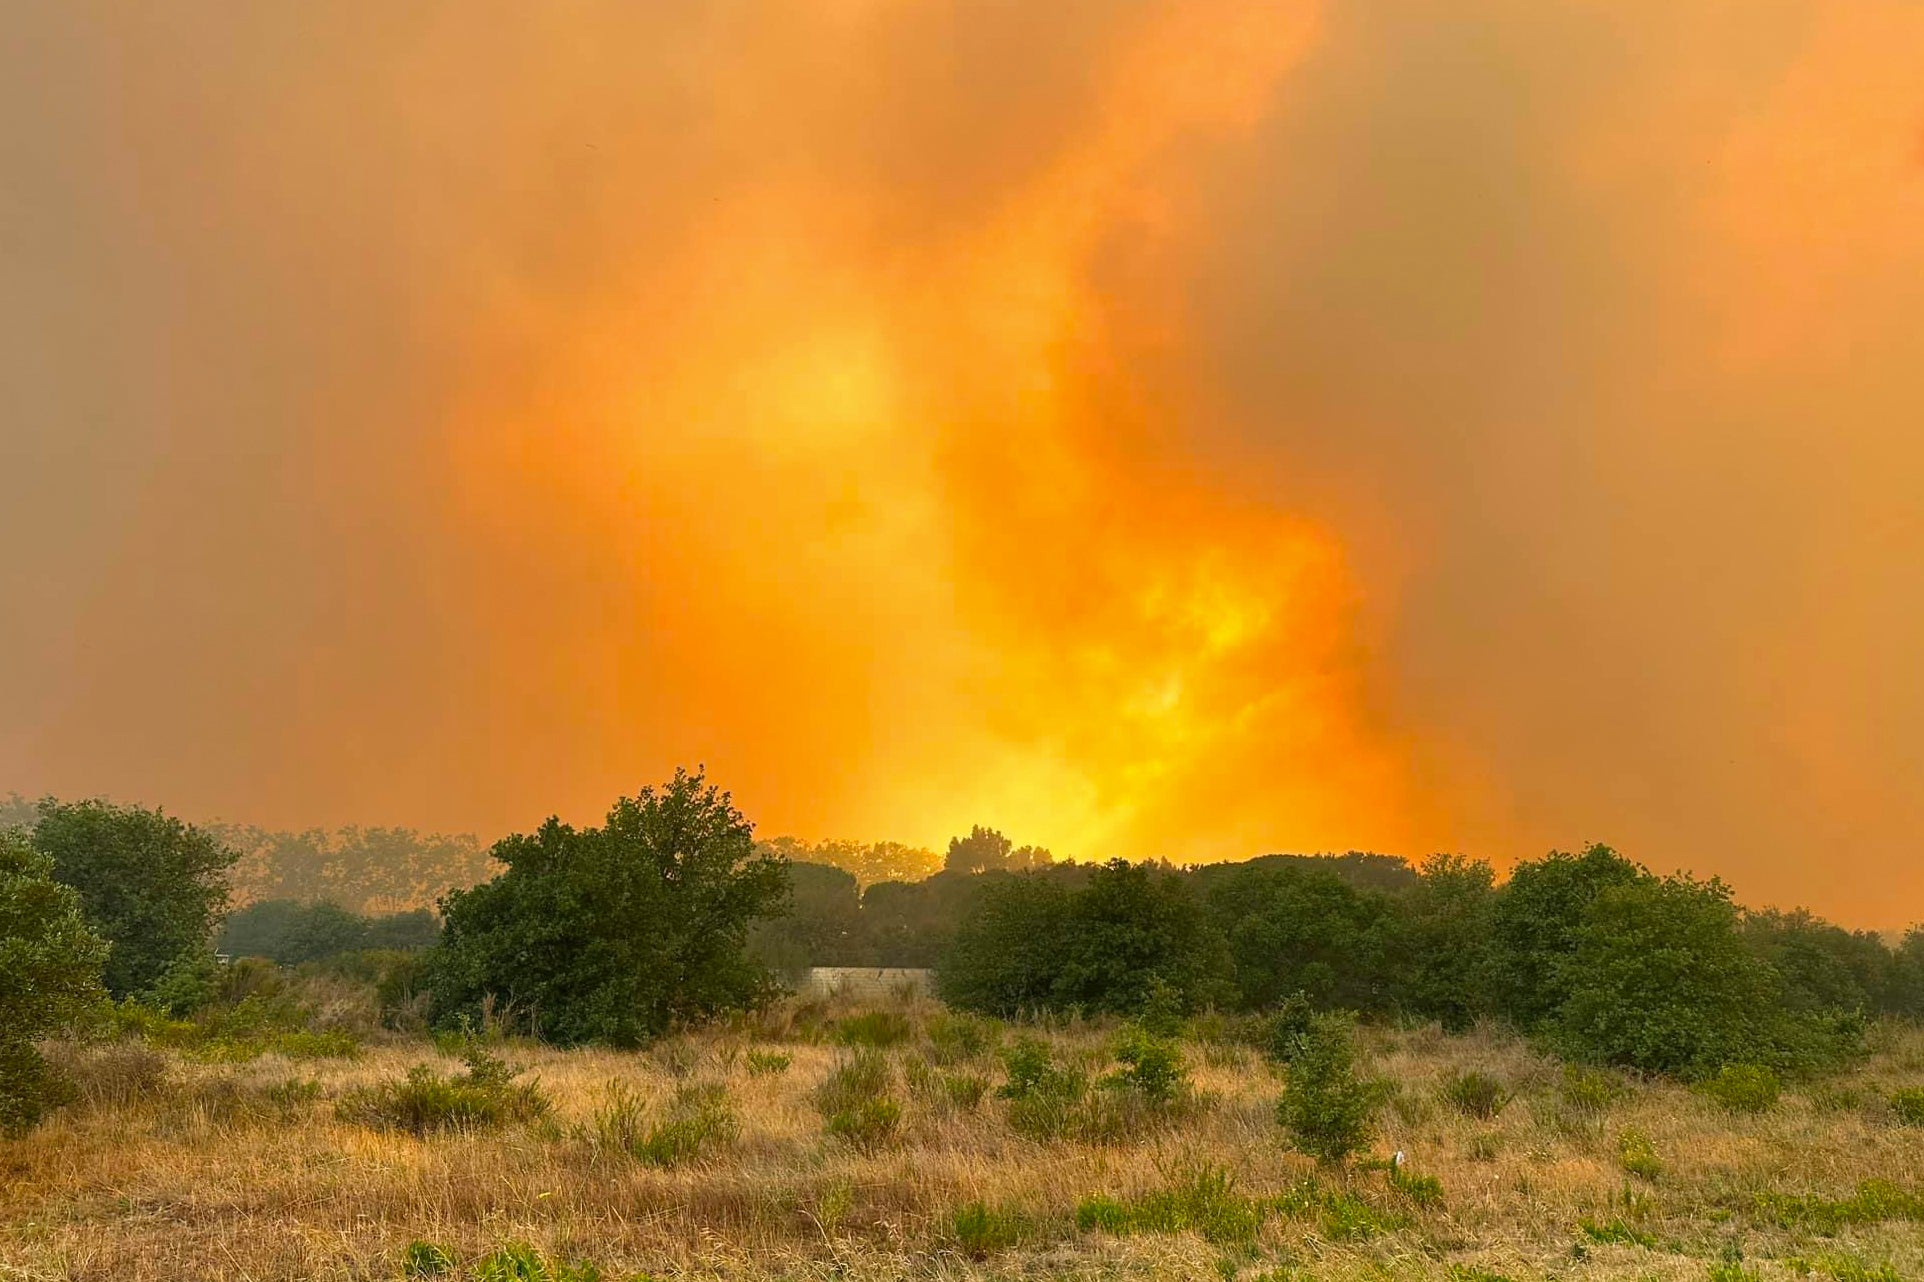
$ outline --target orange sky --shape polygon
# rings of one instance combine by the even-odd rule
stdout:
[[[0,334],[0,791],[107,794],[276,826],[381,821],[495,834],[557,812],[580,819],[683,762],[705,762],[767,831],[939,842],[978,821],[1071,854],[1227,858],[1280,849],[1464,850],[1498,859],[1604,839],[1655,865],[1724,874],[1744,896],[1885,926],[1922,918],[1924,551],[1924,10],[1913,3],[1113,3],[337,4],[253,13],[188,4],[32,4],[1,57]]]

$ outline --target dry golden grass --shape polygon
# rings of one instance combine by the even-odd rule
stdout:
[[[1867,1066],[1821,1087],[1791,1089],[1771,1114],[1736,1118],[1676,1084],[1640,1084],[1600,1113],[1566,1104],[1561,1067],[1493,1030],[1455,1038],[1433,1029],[1370,1031],[1371,1069],[1401,1086],[1383,1117],[1378,1156],[1401,1149],[1410,1169],[1442,1180],[1441,1204],[1414,1207],[1376,1170],[1333,1175],[1288,1149],[1270,1114],[1280,1085],[1257,1056],[1236,1046],[1185,1046],[1207,1106],[1178,1124],[1114,1144],[1036,1143],[1011,1132],[993,1094],[971,1112],[901,1089],[903,1125],[891,1143],[866,1151],[827,1136],[810,1094],[844,1052],[776,1021],[702,1033],[638,1054],[509,1047],[555,1101],[547,1124],[418,1139],[339,1121],[332,1102],[349,1088],[395,1078],[424,1060],[452,1069],[426,1042],[380,1044],[356,1060],[205,1065],[126,1046],[73,1053],[88,1096],[25,1139],[0,1143],[0,1279],[278,1279],[399,1277],[401,1252],[414,1238],[439,1242],[464,1261],[516,1240],[557,1258],[593,1261],[610,1278],[640,1273],[737,1278],[1017,1277],[1477,1278],[1471,1269],[1512,1278],[1708,1279],[1715,1263],[1738,1256],[1752,1277],[1924,1278],[1924,1226],[1902,1218],[1844,1228],[1833,1237],[1774,1221],[1757,1206],[1760,1193],[1847,1197],[1867,1179],[1915,1189],[1924,1131],[1896,1126],[1879,1103],[1894,1087],[1924,1082],[1924,1033],[1887,1029]],[[1192,1234],[1118,1236],[1076,1230],[1075,1205],[1090,1194],[1142,1195],[1205,1163],[1229,1169],[1243,1194],[1275,1195],[1311,1179],[1350,1189],[1391,1223],[1370,1237],[1342,1238],[1315,1214],[1269,1214],[1252,1243],[1211,1244]],[[724,1083],[743,1124],[733,1144],[675,1168],[649,1167],[594,1143],[592,1121],[614,1081],[658,1102],[689,1081]],[[1474,1069],[1499,1078],[1515,1097],[1490,1121],[1459,1116],[1436,1093],[1445,1075]],[[1025,1226],[1019,1244],[970,1256],[952,1235],[955,1208],[979,1200]],[[1100,1062],[1113,1027],[1073,1024],[1048,1033],[1064,1054]],[[1618,1157],[1625,1132],[1643,1134],[1663,1166],[1654,1179],[1626,1175]],[[1598,1242],[1580,1225],[1621,1222],[1648,1244]],[[791,1054],[787,1072],[751,1074],[748,1050]],[[920,1039],[889,1050],[898,1072],[925,1053]],[[932,1010],[906,1007],[919,1026]]]

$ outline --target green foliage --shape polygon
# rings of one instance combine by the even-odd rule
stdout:
[[[1384,1096],[1380,1085],[1358,1078],[1351,1022],[1345,1015],[1318,1015],[1299,1044],[1276,1112],[1277,1120],[1297,1148],[1325,1163],[1339,1163],[1364,1149],[1375,1135],[1375,1117]]]
[[[757,1006],[775,992],[771,975],[746,955],[749,923],[777,912],[787,888],[783,865],[755,853],[749,822],[702,775],[678,771],[669,785],[617,801],[603,827],[578,830],[551,819],[533,835],[513,836],[495,845],[493,854],[507,869],[485,885],[451,894],[443,903],[445,926],[431,976],[433,1015],[443,1025],[478,1016],[489,1003],[529,1012],[543,1037],[564,1044],[598,1041],[620,1046],[637,1046],[677,1025]]]
[[[521,1072],[476,1045],[464,1054],[465,1074],[440,1076],[427,1065],[415,1065],[403,1079],[358,1088],[343,1095],[337,1110],[342,1119],[378,1129],[401,1130],[420,1136],[443,1130],[491,1128],[507,1124],[535,1122],[547,1116],[553,1106],[536,1081],[516,1082]]]
[[[986,1095],[990,1084],[987,1078],[978,1074],[962,1073],[941,1074],[938,1080],[943,1097],[950,1106],[960,1111],[971,1112],[977,1109]]]
[[[894,1084],[894,1072],[885,1053],[872,1049],[862,1049],[840,1061],[813,1093],[814,1103],[825,1119],[825,1132],[866,1149],[886,1143],[896,1134],[901,1118],[900,1106],[889,1094]]]
[[[1563,1066],[1559,1092],[1560,1100],[1564,1106],[1580,1114],[1599,1115],[1629,1094],[1629,1089],[1619,1078],[1608,1071],[1576,1064],[1567,1064]]]
[[[994,1051],[1000,1043],[1003,1027],[994,1020],[943,1011],[930,1016],[924,1029],[929,1042],[929,1057],[933,1063],[947,1065],[974,1061]]]
[[[959,1249],[972,1258],[979,1259],[1017,1245],[1030,1234],[1032,1226],[1026,1217],[1014,1212],[990,1207],[978,1200],[957,1207],[951,1214],[949,1235]]]
[[[1660,1244],[1653,1235],[1633,1227],[1619,1217],[1603,1222],[1584,1217],[1579,1223],[1579,1229],[1587,1240],[1600,1244],[1635,1246],[1647,1249],[1654,1249]]]
[[[792,1065],[792,1055],[784,1052],[769,1052],[750,1050],[746,1056],[746,1064],[749,1074],[754,1077],[778,1075],[786,1073]]]
[[[1861,1182],[1850,1197],[1829,1198],[1818,1195],[1787,1195],[1768,1193],[1756,1196],[1756,1210],[1762,1216],[1779,1227],[1808,1229],[1830,1236],[1843,1229],[1895,1221],[1924,1222],[1924,1195],[1883,1180]]]
[[[1446,1076],[1439,1088],[1438,1093],[1445,1103],[1461,1115],[1486,1120],[1495,1118],[1512,1097],[1499,1080],[1475,1070],[1461,1073],[1453,1072]]]
[[[1433,1175],[1417,1173],[1408,1169],[1405,1163],[1392,1160],[1388,1166],[1387,1179],[1390,1188],[1412,1205],[1426,1208],[1440,1205],[1444,1198],[1444,1190],[1440,1178]]]
[[[1241,1244],[1253,1240],[1264,1218],[1264,1204],[1239,1192],[1228,1169],[1204,1164],[1178,1174],[1167,1187],[1130,1200],[1098,1195],[1084,1199],[1077,1207],[1077,1229],[1117,1234],[1193,1232],[1216,1245]]]
[[[1760,1114],[1768,1111],[1776,1105],[1781,1092],[1781,1083],[1776,1073],[1766,1066],[1751,1064],[1726,1064],[1713,1076],[1701,1083],[1701,1091],[1729,1112],[1739,1114]]]
[[[1299,992],[1288,995],[1261,1023],[1258,1038],[1259,1046],[1264,1056],[1272,1065],[1285,1067],[1293,1061],[1305,1037],[1309,1035],[1316,1012],[1306,994]]]
[[[31,844],[52,861],[54,879],[77,890],[85,919],[110,946],[101,978],[117,1000],[146,992],[183,958],[205,954],[227,901],[227,875],[238,855],[208,833],[157,811],[96,801],[65,803],[42,801]]]
[[[601,1282],[602,1274],[593,1265],[560,1263],[545,1259],[533,1247],[523,1244],[514,1244],[500,1249],[478,1262],[472,1275],[474,1282]]]
[[[906,1015],[891,1011],[871,1011],[841,1021],[831,1033],[832,1040],[842,1046],[880,1048],[898,1045],[914,1035],[914,1025]]]
[[[720,1146],[735,1142],[741,1126],[722,1084],[685,1084],[678,1088],[657,1119],[651,1119],[646,1101],[623,1082],[611,1082],[592,1121],[590,1132],[597,1151],[615,1153],[650,1166],[667,1167],[685,1164]]]
[[[401,1262],[403,1277],[409,1279],[426,1279],[443,1277],[453,1272],[456,1266],[453,1256],[441,1246],[422,1240],[415,1240],[404,1249]]]
[[[288,900],[268,900],[249,905],[227,916],[216,945],[219,951],[235,957],[264,957],[286,967],[326,960],[349,954],[388,950],[405,952],[427,950],[439,940],[440,926],[433,913],[425,909],[379,916],[362,915],[332,902],[304,903]]]
[[[1208,892],[1209,917],[1225,939],[1237,996],[1245,1008],[1266,1009],[1300,992],[1316,1007],[1342,1006],[1357,1009],[1384,1009],[1391,1000],[1385,949],[1392,923],[1389,897],[1360,890],[1328,868],[1301,863],[1261,861],[1221,877]]]
[[[1627,1128],[1618,1136],[1619,1160],[1621,1169],[1628,1174],[1648,1180],[1656,1180],[1662,1174],[1663,1164],[1650,1138],[1642,1132],[1632,1128]]]
[[[1579,854],[1553,852],[1542,859],[1518,864],[1492,908],[1490,974],[1499,1009],[1521,1028],[1532,1032],[1558,1016],[1567,998],[1569,982],[1574,976],[1569,964],[1593,902],[1606,890],[1649,880],[1649,874],[1600,843]]]
[[[1851,1040],[1847,1028],[1782,1010],[1775,973],[1743,943],[1727,888],[1718,882],[1644,876],[1600,891],[1571,935],[1573,948],[1557,974],[1564,1000],[1555,1017],[1552,1041],[1574,1058],[1674,1075],[1701,1076],[1725,1064],[1763,1056],[1781,1067],[1817,1067],[1840,1058]]]
[[[1173,1041],[1156,1036],[1141,1028],[1129,1028],[1119,1038],[1114,1053],[1122,1068],[1102,1079],[1099,1085],[1106,1088],[1130,1091],[1152,1107],[1171,1107],[1190,1093],[1189,1074],[1181,1051]]]
[[[1140,1014],[1162,989],[1180,1011],[1196,1010],[1227,994],[1227,956],[1200,906],[1178,875],[1118,860],[1090,871],[1079,889],[1040,875],[984,877],[937,968],[937,989],[946,1002],[959,1009],[1006,1017],[1042,1010]]]
[[[100,975],[108,948],[84,921],[78,894],[54,880],[52,863],[12,830],[0,831],[0,1133],[19,1132],[31,1127],[63,1094],[60,1082],[36,1049],[35,1042],[95,1006],[101,1000]]]
[[[1908,1126],[1924,1126],[1924,1088],[1912,1087],[1895,1090],[1888,1100],[1893,1116],[1902,1124]]]
[[[1050,866],[1052,859],[1050,851],[1034,846],[1015,847],[1011,840],[996,830],[975,825],[969,836],[951,838],[944,863],[944,870],[952,873],[975,874],[992,871],[1022,871]]]
[[[1491,939],[1497,899],[1492,868],[1486,863],[1447,854],[1430,859],[1421,868],[1415,885],[1395,895],[1385,952],[1395,1006],[1405,1014],[1434,1019],[1451,1031],[1464,1031],[1479,1017],[1495,1012],[1490,998],[1494,963]]]

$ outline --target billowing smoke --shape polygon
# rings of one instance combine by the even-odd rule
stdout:
[[[31,5],[1,57],[0,368],[10,393],[0,447],[0,789],[110,794],[262,823],[398,822],[496,832],[557,810],[578,817],[682,762],[705,761],[768,831],[939,841],[979,820],[1065,853],[1231,857],[1280,848],[1462,849],[1503,858],[1591,839],[1879,925],[1924,914],[1915,769],[1924,740],[1924,536],[1910,491],[1924,461],[1924,11],[1912,3],[1468,4],[623,4]]]

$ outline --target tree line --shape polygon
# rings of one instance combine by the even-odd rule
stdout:
[[[784,857],[702,773],[679,772],[667,783],[618,800],[598,827],[549,822],[491,847],[492,878],[443,896],[438,926],[426,913],[365,917],[328,904],[261,904],[228,918],[228,875],[241,854],[212,833],[156,811],[95,801],[38,804],[30,828],[0,830],[0,1125],[20,1123],[51,1098],[32,1042],[102,1000],[183,1014],[214,999],[218,940],[292,964],[359,948],[413,948],[410,976],[436,1026],[457,1027],[507,1018],[556,1043],[637,1046],[672,1029],[758,1006],[780,992],[780,971],[813,964],[929,965],[952,1006],[1007,1017],[1052,1011],[1176,1019],[1201,1012],[1338,1011],[1439,1021],[1449,1029],[1497,1019],[1574,1058],[1691,1077],[1738,1061],[1811,1072],[1852,1057],[1872,1015],[1924,1016],[1924,929],[1894,945],[1802,913],[1744,911],[1720,881],[1656,875],[1602,845],[1525,862],[1500,883],[1487,863],[1442,856],[1417,867],[1384,855],[1280,856],[1182,870],[1155,864],[1061,862],[980,826],[951,842],[940,871],[916,881],[860,882],[852,872]],[[898,849],[876,864],[932,862]]]

